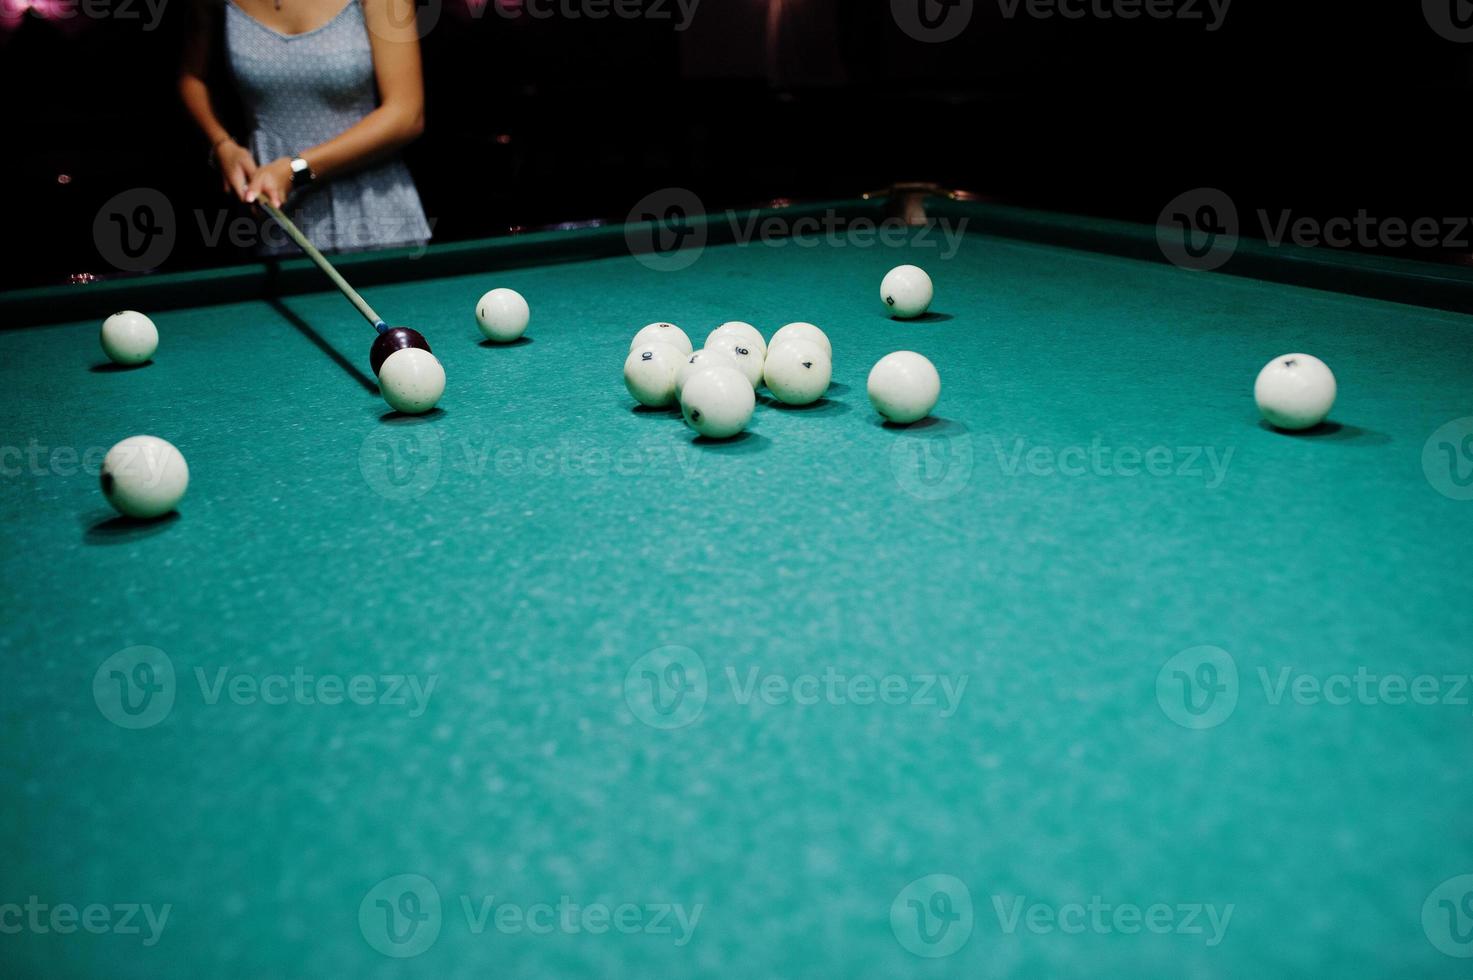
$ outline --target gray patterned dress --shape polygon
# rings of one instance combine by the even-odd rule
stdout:
[[[231,67],[253,127],[249,145],[258,163],[294,156],[345,131],[378,107],[378,92],[369,37],[360,0],[351,0],[327,25],[302,34],[286,35],[269,28],[227,0],[225,24],[226,46]],[[324,251],[347,251],[421,244],[432,234],[407,166],[396,156],[292,192],[287,209],[314,244]],[[298,251],[270,222],[262,253],[277,254]]]

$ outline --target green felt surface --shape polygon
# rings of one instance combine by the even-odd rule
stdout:
[[[442,412],[423,420],[392,419],[364,376],[371,332],[336,293],[161,313],[157,360],[134,371],[97,370],[96,321],[0,333],[0,391],[4,392],[0,654],[10,673],[0,700],[0,902],[171,906],[161,936],[0,931],[0,972],[16,975],[204,976],[1466,976],[1468,962],[1439,952],[1422,906],[1442,881],[1473,872],[1470,690],[1442,678],[1473,672],[1473,503],[1443,494],[1423,470],[1423,446],[1443,423],[1473,414],[1469,317],[971,234],[959,250],[721,246],[674,275],[620,258],[372,288],[371,304],[428,335],[450,378]],[[650,320],[672,319],[696,336],[734,317],[771,331],[791,319],[819,322],[835,342],[835,387],[826,403],[801,411],[760,404],[748,436],[728,444],[698,444],[676,415],[635,410],[618,377],[630,334]],[[178,519],[140,528],[111,521],[85,459],[139,431],[173,440],[193,469]],[[1340,377],[1334,427],[1295,438],[1259,426],[1250,386],[1268,357],[1297,349],[1320,355]],[[909,348],[933,358],[944,382],[935,421],[906,431],[881,426],[863,395],[867,369],[886,351]],[[1222,648],[1237,669],[1236,706],[1220,726],[1196,731],[1174,722],[1168,658],[1201,644]],[[392,959],[374,949],[375,885],[398,874],[424,875],[442,899],[438,937],[416,956]],[[103,661],[134,644],[159,648],[174,671],[172,706],[155,725],[118,726]],[[434,685],[425,704],[264,702],[249,692],[299,670],[315,678],[368,676],[396,702],[395,675]],[[1442,704],[1319,703],[1274,691],[1284,671],[1333,686],[1335,676],[1437,677]],[[951,907],[974,909],[968,942],[942,959],[908,925],[908,882],[949,874]],[[476,919],[485,906],[523,910],[564,900],[584,907],[638,906],[629,933],[554,925],[548,933]],[[1168,935],[1119,925],[1007,927],[1017,897],[1077,923],[1070,904],[1169,908]],[[938,281],[937,316],[913,325],[886,320],[876,294],[882,273],[903,260],[925,265]],[[535,312],[525,344],[480,346],[471,307],[494,284],[521,289]],[[645,654],[672,645],[688,648],[685,680],[705,679],[671,716],[650,709]],[[856,704],[803,677],[883,682],[905,704]],[[811,705],[747,690],[752,674],[820,695]],[[661,903],[700,915],[686,936]],[[1221,937],[1197,904],[1232,914]]]

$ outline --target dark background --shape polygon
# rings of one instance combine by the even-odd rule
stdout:
[[[427,0],[420,13],[435,22],[424,38],[428,132],[407,154],[440,242],[568,221],[623,218],[642,195],[665,186],[690,187],[712,209],[782,198],[845,198],[901,180],[931,180],[1001,201],[1151,222],[1170,198],[1193,187],[1220,186],[1237,201],[1247,235],[1257,231],[1257,209],[1301,215],[1456,218],[1471,215],[1467,154],[1473,47],[1442,38],[1418,3],[1379,4],[1376,12],[1338,3],[1237,0],[1215,31],[1202,20],[1004,17],[1000,0],[978,0],[968,30],[946,44],[921,43],[900,30],[888,0],[703,0],[685,30],[668,0],[638,19],[509,16],[487,9],[475,15],[458,0]],[[32,13],[0,22],[0,67],[9,240],[3,286],[62,282],[75,273],[110,274],[92,241],[92,217],[118,191],[143,186],[163,189],[180,213],[223,206],[203,142],[174,97],[177,60],[188,9],[172,0],[155,30],[139,0],[108,15],[44,19]],[[247,256],[227,246],[207,248],[192,221],[183,221],[169,270],[242,261]],[[1402,250],[1411,257],[1458,261],[1447,249]],[[541,0],[554,11],[572,0]]]

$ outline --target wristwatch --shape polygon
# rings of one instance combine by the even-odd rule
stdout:
[[[300,187],[310,184],[317,178],[306,160],[299,156],[291,159],[290,163],[293,186]]]

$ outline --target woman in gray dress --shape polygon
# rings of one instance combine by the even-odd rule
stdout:
[[[424,243],[431,233],[409,171],[396,153],[423,131],[423,83],[413,0],[224,0],[224,53],[253,131],[242,146],[219,121],[206,80],[216,36],[207,17],[198,16],[188,42],[179,83],[183,101],[211,144],[225,191],[250,204],[263,197],[279,207],[285,202],[311,240],[324,251],[347,251]],[[284,238],[264,243],[263,252],[280,252],[295,249]]]

